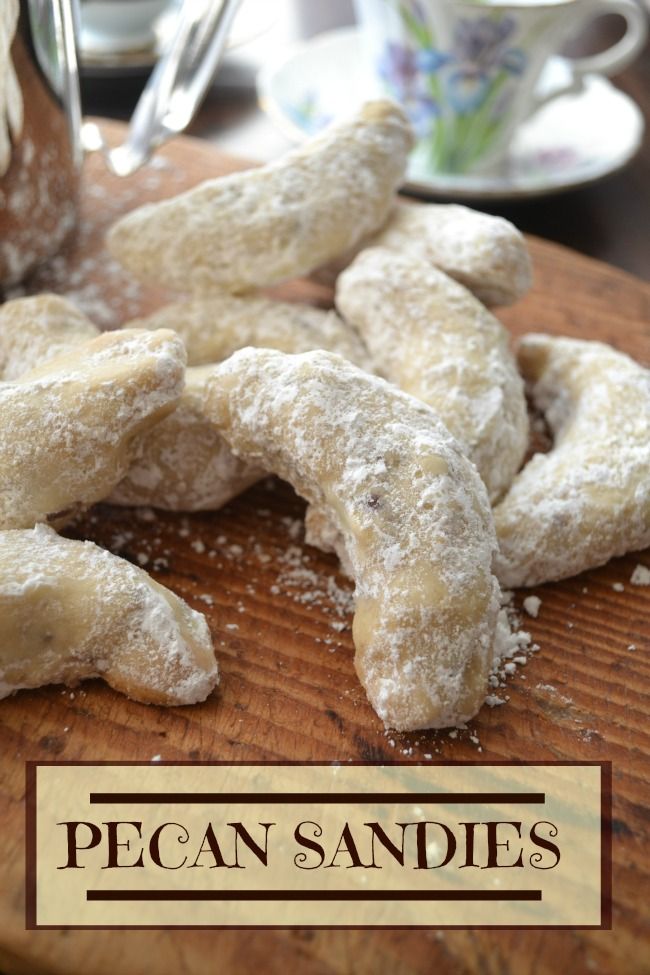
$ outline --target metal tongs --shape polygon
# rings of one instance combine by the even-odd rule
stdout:
[[[87,151],[101,151],[111,172],[119,176],[131,175],[148,161],[155,149],[188,126],[197,110],[220,62],[234,18],[242,0],[184,0],[179,12],[175,35],[151,75],[134,111],[125,142],[116,148],[108,147],[97,124],[84,121],[81,130],[81,143]]]

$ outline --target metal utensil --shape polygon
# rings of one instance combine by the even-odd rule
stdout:
[[[76,222],[78,189],[84,151],[101,151],[111,172],[122,177],[132,174],[148,160],[155,148],[186,127],[194,115],[217,68],[241,0],[184,0],[178,14],[177,30],[151,76],[139,100],[123,145],[109,149],[98,125],[82,119],[76,37],[78,18],[77,0],[0,0],[0,239],[0,288],[19,282],[42,261],[56,253]]]
[[[126,140],[121,146],[111,149],[106,146],[96,123],[84,123],[81,132],[81,141],[87,151],[101,150],[111,171],[120,176],[130,175],[143,165],[157,147],[173,136],[183,131],[191,121],[219,64],[240,0],[185,0],[179,14],[176,33],[170,46],[154,70],[140,98],[131,121]]]

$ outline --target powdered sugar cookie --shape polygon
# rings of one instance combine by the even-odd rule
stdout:
[[[99,335],[99,330],[71,301],[54,294],[42,294],[8,301],[0,307],[0,379],[7,381],[15,380],[31,369]]]
[[[506,329],[469,291],[441,271],[409,255],[401,256],[383,248],[372,248],[361,252],[349,268],[337,279],[336,304],[346,319],[360,331],[378,371],[397,386],[434,408],[454,436],[467,446],[468,452],[484,480],[491,498],[496,500],[507,489],[523,459],[528,441],[528,421],[523,385],[511,353]]]
[[[494,512],[500,549],[496,565],[500,580],[507,586],[530,586],[571,576],[621,555],[650,545],[650,372],[627,356],[602,343],[532,334],[521,340],[518,359],[525,378],[530,382],[534,403],[544,413],[556,440],[549,454],[535,454],[513,482],[511,489]]]
[[[116,504],[152,506],[168,510],[191,511],[218,509],[265,474],[263,470],[247,465],[235,457],[203,410],[205,384],[209,369],[187,368],[185,387],[175,411],[134,439],[131,449],[132,462],[126,475],[107,499]],[[361,362],[369,357],[358,335],[333,312],[305,305],[271,301],[265,298],[218,295],[165,307],[148,318],[134,321],[129,326],[154,329],[167,326],[174,328],[187,344],[192,361],[218,362],[243,345],[265,345],[295,352],[325,347]],[[73,349],[99,330],[67,300],[51,294],[13,300],[0,308],[0,361],[12,378],[63,351]]]
[[[22,688],[33,688],[53,683],[75,684],[81,680],[99,676],[114,688],[143,703],[166,705],[192,704],[204,700],[218,682],[218,672],[206,619],[138,568],[91,543],[64,539],[46,525],[39,525],[31,530],[0,532],[0,698]]]
[[[524,237],[509,221],[456,204],[413,204],[397,203],[391,213],[385,226],[368,242],[368,246],[378,246],[387,248],[399,255],[409,256],[434,265],[463,285],[485,304],[491,306],[512,304],[521,298],[530,288],[532,281],[531,263]]]
[[[348,250],[385,221],[395,192],[402,180],[413,137],[403,111],[390,102],[379,101],[365,104],[354,118],[329,128],[312,140],[269,165],[206,182],[170,200],[141,207],[119,220],[111,229],[107,239],[110,252],[138,278],[161,283],[180,292],[245,291],[304,274]]]
[[[292,356],[270,350],[244,349],[214,369],[208,404],[212,417],[236,454],[287,479],[319,511],[325,510],[356,581],[356,607],[352,632],[356,647],[355,666],[373,706],[386,725],[404,730],[453,724],[473,717],[485,698],[499,603],[499,586],[490,569],[496,542],[487,493],[472,464],[430,408],[374,376],[366,374],[340,357],[322,351]]]
[[[183,387],[185,355],[181,339],[172,332],[162,330],[155,332],[128,330],[104,334],[8,383],[0,383],[0,528],[28,528],[41,521],[60,522],[77,510],[104,498],[125,474],[131,460],[134,438],[169,413],[177,403]]]
[[[167,305],[147,317],[130,322],[128,327],[149,328],[171,328],[181,335],[186,346],[189,366],[201,365],[222,361],[238,349],[248,346],[272,348],[289,353],[299,353],[320,348],[338,353],[358,365],[370,369],[368,353],[356,330],[343,321],[336,312],[300,303],[270,300],[256,295],[235,296],[224,293],[216,294],[203,298],[197,298]]]

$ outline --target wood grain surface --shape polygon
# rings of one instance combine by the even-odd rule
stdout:
[[[482,711],[465,732],[387,735],[367,702],[353,671],[349,583],[338,574],[336,560],[303,545],[303,504],[286,485],[270,480],[255,487],[220,512],[196,515],[139,515],[135,510],[98,506],[70,533],[91,538],[134,562],[145,561],[154,576],[207,615],[223,675],[219,690],[203,705],[174,709],[150,708],[133,703],[94,680],[71,692],[58,687],[20,693],[0,703],[0,853],[0,965],[6,973],[81,975],[220,972],[224,975],[299,972],[307,975],[458,973],[470,975],[545,975],[558,972],[642,973],[650,971],[648,924],[649,757],[650,590],[629,584],[636,564],[650,565],[650,552],[637,553],[574,579],[533,590],[543,600],[538,618],[521,620],[540,648],[499,693],[510,696],[506,705]],[[24,921],[24,800],[25,760],[148,760],[158,755],[165,759],[376,761],[609,760],[613,763],[613,929],[609,931],[143,931],[26,931]],[[29,285],[32,291],[48,287],[77,299],[102,325],[114,325],[165,302],[166,296],[136,287],[102,252],[103,230],[119,214],[142,202],[176,193],[201,179],[234,170],[239,164],[194,140],[180,139],[160,153],[156,165],[123,182],[108,175],[97,157],[87,161],[80,228],[66,253]],[[500,315],[514,335],[534,330],[605,340],[650,365],[650,288],[627,274],[532,238],[536,285],[524,301]],[[332,295],[323,284],[300,282],[283,287],[282,294],[326,304]]]

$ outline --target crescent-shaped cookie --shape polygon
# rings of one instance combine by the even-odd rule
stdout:
[[[373,706],[386,725],[403,730],[451,725],[472,718],[485,698],[499,603],[499,586],[490,569],[496,541],[487,493],[474,467],[431,408],[337,356],[322,351],[293,356],[269,350],[245,349],[215,368],[209,391],[211,415],[236,454],[287,479],[303,497],[320,509],[326,508],[350,563],[356,583],[356,608],[354,618],[355,666]]]
[[[62,538],[42,523],[31,530],[0,531],[0,698],[20,689],[59,683],[71,685],[88,678],[101,677],[112,687],[143,703],[165,705],[191,704],[204,700],[218,682],[218,672],[206,619],[138,568],[91,543]]]
[[[403,111],[391,102],[379,101],[365,104],[354,118],[329,128],[304,145],[267,166],[210,180],[170,200],[141,207],[119,220],[109,231],[107,241],[110,252],[139,279],[156,282],[185,294],[219,290],[243,292],[307,273],[353,247],[366,235],[382,226],[402,179],[413,137]]]
[[[440,270],[408,254],[401,256],[382,247],[362,251],[337,281],[336,304],[347,321],[357,328],[370,352],[375,367],[388,380],[435,409],[453,435],[463,443],[484,480],[492,501],[504,494],[524,458],[528,440],[528,421],[523,384],[511,353],[506,329],[468,290]]]
[[[156,332],[128,330],[106,333],[32,370],[15,382],[0,383],[0,528],[28,528],[41,521],[59,523],[76,511],[106,497],[125,474],[132,457],[134,439],[169,413],[179,400],[183,388],[185,353],[180,337],[165,329]]]
[[[567,577],[607,562],[612,557],[650,546],[650,371],[606,344],[531,333],[522,340],[518,352],[521,370],[530,384],[533,402],[543,412],[556,440],[548,454],[535,454],[515,479],[509,491],[494,513],[500,549],[496,564],[498,576],[505,587],[530,586]]]
[[[123,505],[144,505],[179,511],[217,510],[265,474],[236,458],[204,412],[204,388],[209,369],[187,368],[185,386],[176,410],[134,440],[131,451],[132,459],[128,472],[107,500]],[[273,301],[256,296],[236,297],[225,294],[168,305],[148,317],[128,323],[130,328],[173,328],[185,342],[191,362],[213,362],[222,360],[244,345],[268,346],[292,353],[324,347],[361,364],[368,364],[368,353],[356,332],[332,310],[328,311],[302,304]],[[12,378],[60,353],[74,348],[99,331],[70,301],[53,294],[8,301],[0,310],[0,361]]]
[[[487,306],[509,305],[520,299],[530,288],[532,281],[532,267],[526,243],[520,231],[504,218],[487,214],[456,204],[418,204],[396,203],[384,227],[368,242],[368,246],[383,246],[398,255],[409,256],[435,266],[463,285]]]
[[[29,370],[97,336],[100,330],[69,300],[54,294],[45,293],[38,295],[9,300],[0,307],[0,381],[12,381],[18,379]]]
[[[355,329],[341,319],[334,310],[326,310],[302,303],[272,300],[256,295],[235,296],[225,293],[169,304],[145,318],[128,322],[128,327],[157,329],[170,327],[182,337],[186,347],[189,366],[197,366],[222,361],[238,349],[248,346],[271,348],[289,353],[299,353],[320,348],[338,353],[358,365],[370,369],[368,352]]]

